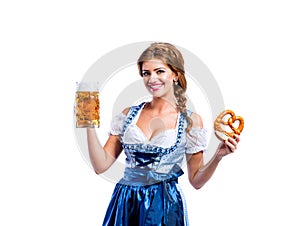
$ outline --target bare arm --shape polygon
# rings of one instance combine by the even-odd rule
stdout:
[[[110,135],[104,147],[101,144],[98,139],[95,129],[91,128],[87,128],[87,136],[89,155],[91,163],[96,173],[98,174],[102,173],[108,169],[114,162],[121,152],[122,151],[122,147],[118,136],[114,135]]]
[[[236,136],[236,139],[229,138],[226,142],[221,142],[217,149],[215,154],[211,159],[209,162],[204,165],[203,156],[203,152],[201,151],[197,153],[193,154],[187,155],[187,160],[188,174],[189,180],[191,184],[195,189],[199,189],[211,178],[217,167],[222,158],[228,154],[229,154],[235,151],[238,143],[240,139],[239,136]],[[195,115],[192,118],[196,125],[202,127],[202,121],[200,117],[201,116]]]
[[[87,136],[89,155],[91,163],[94,169],[97,174],[100,174],[107,170],[115,161],[120,154],[122,150],[120,139],[118,135],[110,135],[106,143],[103,147],[98,139],[95,129],[91,128],[87,128]],[[126,115],[129,110],[129,108],[123,111],[124,115],[125,113]]]

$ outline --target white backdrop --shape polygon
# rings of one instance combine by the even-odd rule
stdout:
[[[73,129],[73,104],[76,81],[80,81],[87,69],[99,58],[113,49],[130,43],[144,41],[165,41],[184,47],[198,56],[209,68],[218,82],[227,108],[232,108],[246,120],[238,152],[223,159],[212,179],[200,190],[194,190],[188,183],[185,174],[179,181],[186,196],[191,226],[204,225],[208,226],[223,225],[237,226],[244,225],[300,225],[298,216],[300,199],[299,195],[298,132],[299,105],[297,99],[300,90],[295,80],[299,76],[300,44],[299,23],[300,19],[298,1],[287,0],[283,1],[256,0],[252,1],[184,1],[162,1],[154,0],[150,2],[134,1],[42,1],[24,1],[1,1],[0,6],[1,35],[0,39],[1,115],[0,200],[1,215],[0,225],[82,225],[95,226],[101,224],[114,184],[93,173],[82,157],[76,145]]]

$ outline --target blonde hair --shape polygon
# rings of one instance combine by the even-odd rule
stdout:
[[[185,76],[184,64],[184,60],[182,55],[180,51],[173,45],[168,43],[157,42],[153,43],[142,53],[137,62],[140,75],[142,76],[142,68],[143,62],[155,59],[161,60],[164,63],[177,75],[178,79],[178,85],[174,84],[174,95],[176,99],[177,108],[185,117],[187,121],[187,126],[186,131],[189,131],[191,128],[193,123],[191,118],[187,114],[186,104],[187,100],[185,93],[187,88],[187,82]]]

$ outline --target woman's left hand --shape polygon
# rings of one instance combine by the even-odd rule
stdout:
[[[239,140],[240,142],[240,137],[239,135],[235,135],[235,138],[233,138],[229,137],[226,141],[221,142],[219,146],[218,147],[217,151],[217,155],[222,158],[223,157],[227,155],[236,151]]]

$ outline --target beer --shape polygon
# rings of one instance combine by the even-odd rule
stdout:
[[[99,96],[99,92],[95,91],[77,91],[76,94],[76,127],[79,128],[99,128],[100,124],[100,116],[99,112],[100,106]]]

